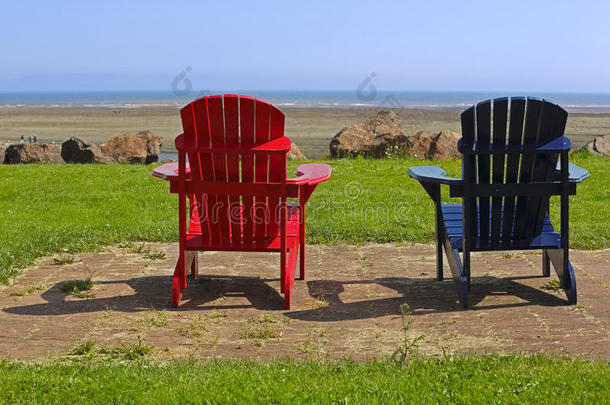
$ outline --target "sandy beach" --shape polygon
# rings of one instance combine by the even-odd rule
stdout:
[[[21,135],[27,138],[35,135],[42,142],[54,141],[60,143],[72,136],[99,144],[122,133],[150,130],[164,139],[163,152],[174,152],[173,139],[182,131],[178,109],[173,107],[106,108],[86,107],[0,107],[0,145],[18,142]],[[378,109],[370,108],[299,108],[282,107],[282,111],[286,114],[286,135],[290,137],[308,157],[315,158],[329,155],[328,145],[331,138],[344,127],[365,119],[375,113]],[[438,131],[445,129],[460,132],[459,109],[404,109],[396,111],[407,134],[411,135],[421,130]],[[570,113],[566,133],[572,140],[575,147],[580,147],[593,137],[610,133],[610,113]]]

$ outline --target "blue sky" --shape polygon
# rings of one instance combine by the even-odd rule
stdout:
[[[106,0],[97,2],[57,1],[24,1],[3,3],[0,27],[0,90],[169,90],[171,80],[188,66],[188,76],[194,87],[202,89],[239,89],[352,90],[373,71],[376,75],[376,84],[380,89],[424,91],[428,90],[610,92],[610,2],[580,1],[377,1],[219,2],[191,1],[121,1]]]

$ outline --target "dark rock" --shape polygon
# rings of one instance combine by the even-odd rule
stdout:
[[[333,138],[330,143],[330,149],[331,157],[335,158],[340,157],[354,157],[360,155],[365,157],[380,158],[390,155],[400,153],[407,145],[407,137],[395,113],[390,110],[382,110],[372,117],[363,122],[352,125],[343,129],[337,134]]]
[[[113,159],[103,154],[101,150],[96,144],[88,143],[76,137],[72,137],[63,143],[61,149],[61,156],[65,162],[70,163],[112,163]]]
[[[111,139],[107,142],[100,145],[100,149],[105,155],[109,156],[119,163],[133,163],[148,164],[159,161],[158,160],[162,144],[162,138],[157,136],[153,135],[151,131],[142,131],[136,134],[123,134]]]
[[[18,144],[10,145],[6,150],[5,162],[10,164],[23,163],[63,163],[63,159],[61,157],[61,150],[60,145],[43,143],[28,143],[26,144]]]

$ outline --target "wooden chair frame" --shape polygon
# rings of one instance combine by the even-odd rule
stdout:
[[[470,252],[478,251],[542,249],[542,274],[549,277],[551,261],[570,304],[577,303],[576,283],[573,268],[569,260],[569,196],[576,193],[576,185],[590,176],[587,171],[568,162],[568,156],[571,145],[569,139],[563,136],[567,115],[563,109],[551,103],[531,98],[527,99],[519,97],[511,100],[511,118],[509,132],[506,140],[508,98],[494,99],[493,130],[490,122],[492,101],[488,100],[470,108],[462,114],[463,137],[457,145],[463,154],[462,179],[451,178],[437,166],[420,166],[408,168],[410,176],[420,182],[435,203],[437,258],[437,280],[443,280],[443,248],[457,288],[459,301],[463,307],[468,307],[468,292],[471,287]],[[548,216],[548,198],[553,195],[561,196],[561,230],[559,235],[554,230]],[[450,197],[462,197],[462,204],[442,204],[440,186],[444,184],[449,186]],[[494,139],[490,143],[490,131]]]
[[[178,136],[175,143],[178,154],[178,163],[165,164],[155,169],[152,175],[170,181],[170,192],[178,194],[179,224],[179,257],[174,274],[172,290],[172,304],[178,307],[187,284],[187,275],[189,268],[193,277],[198,277],[198,251],[264,251],[280,253],[280,289],[285,295],[285,309],[290,308],[295,275],[297,254],[300,250],[300,278],[305,278],[305,204],[318,184],[329,179],[332,169],[326,164],[305,164],[298,166],[296,178],[287,179],[287,154],[291,147],[290,140],[284,136],[284,116],[277,108],[263,101],[245,96],[225,95],[200,98],[181,109],[184,133]],[[299,204],[288,204],[288,198],[299,198]]]

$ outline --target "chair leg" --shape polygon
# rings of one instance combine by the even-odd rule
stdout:
[[[458,295],[458,300],[463,308],[467,308],[468,304],[468,295],[467,280],[461,258],[458,250],[452,247],[448,238],[445,238],[442,245],[445,251],[448,265],[455,283]]]
[[[280,292],[282,293],[286,293],[285,287],[286,285],[287,276],[286,271],[286,266],[287,256],[286,252],[282,251],[280,254]]]
[[[443,217],[442,213],[441,196],[440,187],[437,187],[433,194],[435,202],[436,247],[437,278],[438,282],[443,280],[443,239],[442,239],[444,232]]]
[[[470,262],[470,252],[466,250],[463,254],[463,268],[464,274],[466,277],[466,282],[467,290],[470,291],[471,289],[471,283]]]
[[[550,259],[548,254],[546,250],[543,250],[542,255],[542,274],[545,278],[550,276]]]
[[[305,205],[302,195],[301,197],[299,214],[299,232],[300,254],[300,279],[303,280],[305,279]]]
[[[304,222],[302,225],[302,229],[300,237],[301,238],[299,244],[300,242],[300,280],[304,280],[305,278],[305,237]]]
[[[560,281],[562,287],[567,297],[569,305],[575,305],[577,302],[577,289],[574,271],[574,269],[570,261],[565,258],[563,249],[551,249],[546,251],[547,254],[550,259]]]
[[[464,276],[460,281],[460,288],[462,293],[461,300],[462,308],[467,308],[469,304],[468,295],[471,289],[470,261],[470,252],[466,252],[462,266]],[[459,259],[459,253],[458,256],[458,261]]]
[[[450,269],[454,280],[458,295],[458,299],[463,309],[468,307],[468,296],[467,279],[465,275],[464,268],[458,251],[450,246],[449,242],[447,241],[445,246],[449,268]]]
[[[290,309],[295,277],[296,277],[296,269],[297,255],[299,248],[298,242],[288,253],[287,257],[285,283],[284,291],[285,297],[285,309]]]
[[[443,278],[443,246],[440,234],[437,234],[436,258],[437,270],[437,280],[442,282]]]
[[[568,260],[568,268],[566,272],[564,272],[565,276],[563,277],[565,278],[569,277],[569,280],[564,278],[564,286],[565,284],[564,290],[568,299],[568,305],[577,305],[577,290],[575,277],[573,268],[570,262]]]
[[[172,280],[172,307],[178,307],[180,304],[182,296],[183,285],[184,271],[184,255],[181,253],[177,262]]]
[[[198,252],[193,252],[194,255],[193,256],[191,267],[191,277],[195,279],[198,278]]]

